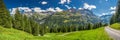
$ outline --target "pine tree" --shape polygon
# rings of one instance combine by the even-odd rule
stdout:
[[[20,10],[16,9],[16,12],[14,16],[13,27],[16,29],[22,30],[29,33],[32,33],[31,25],[33,24],[30,24],[30,20],[29,19],[26,15],[22,15],[19,11]]]
[[[14,23],[14,28],[21,30],[22,30],[22,22],[23,18],[22,20],[22,14],[18,11],[20,10],[16,9],[16,12],[14,16],[14,21],[13,25]]]
[[[25,31],[32,34],[32,29],[31,25],[33,24],[30,23],[30,19],[26,16],[24,16],[25,20],[24,18],[25,24],[24,30],[25,28],[24,32]]]
[[[113,14],[112,18],[111,16],[110,24],[116,23],[117,21],[116,14]]]
[[[21,27],[22,25],[21,29],[22,27],[22,31],[24,31],[26,26],[25,27],[26,23],[25,25],[25,19],[23,14],[22,18]]]
[[[92,24],[88,23],[87,28],[87,30],[90,30],[91,29],[91,25]]]
[[[12,27],[12,23],[11,20],[12,22],[11,18],[12,19],[10,15],[10,14],[5,6],[4,2],[2,1],[4,0],[0,0],[0,25],[7,28],[11,28]]]
[[[116,12],[112,17],[110,21],[110,24],[116,23],[120,22],[120,0],[118,0],[118,5],[116,11]]]
[[[38,36],[39,32],[39,25],[33,21],[31,19],[31,25],[32,23],[31,27],[32,25],[32,33],[34,36]]]
[[[120,22],[120,0],[118,0],[118,4],[116,13],[115,17],[116,15],[115,19],[116,17],[116,22]]]
[[[45,28],[43,27],[38,28],[40,29],[40,32],[41,36],[44,36],[45,32]]]
[[[90,29],[93,29],[93,25],[94,24],[90,23]]]

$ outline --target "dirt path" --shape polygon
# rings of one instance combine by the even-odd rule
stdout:
[[[115,40],[120,40],[120,31],[118,30],[113,29],[109,27],[105,27],[106,32],[112,37],[110,38],[113,38]]]

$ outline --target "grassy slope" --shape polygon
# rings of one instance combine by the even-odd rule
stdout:
[[[114,23],[116,24],[112,24],[111,27],[112,28],[119,30],[120,30],[120,23]]]
[[[20,40],[29,39],[33,37],[31,34],[25,33],[25,32],[14,29],[10,28],[12,29],[4,28],[0,26],[0,40]]]
[[[39,36],[33,36],[30,34],[20,31],[13,29],[9,29],[0,27],[0,40],[26,40],[24,39],[29,40],[111,40],[111,37],[110,39],[104,30],[104,28],[100,28],[93,30],[89,30],[81,31],[66,33],[48,33],[44,36],[43,37]]]
[[[111,38],[110,39],[106,32],[104,31],[104,28],[99,28],[94,30],[78,31],[77,32],[71,32],[67,34],[67,33],[63,33],[63,34],[61,33],[60,34],[54,34],[54,33],[52,35],[54,35],[54,36],[52,36],[48,34],[46,36],[48,36],[48,38],[51,38],[51,40],[56,39],[56,40],[59,40],[60,39],[60,40],[111,40]],[[64,34],[66,34],[65,36]],[[62,35],[62,36],[61,35]],[[63,36],[64,35],[64,36]],[[52,38],[51,37],[52,37]]]

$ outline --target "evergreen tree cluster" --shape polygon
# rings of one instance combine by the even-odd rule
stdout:
[[[4,4],[3,0],[0,0],[0,25],[6,27],[7,28],[11,28],[12,26],[12,21],[11,23],[12,18],[11,17]]]
[[[118,5],[116,9],[116,13],[112,15],[114,16],[111,17],[110,24],[119,23],[120,21],[120,0],[118,0]]]
[[[32,19],[26,16],[27,15],[22,15],[19,11],[18,9],[17,9],[15,14],[13,18],[13,28],[27,32],[36,36],[38,36],[39,35],[41,31],[40,30],[40,24],[39,24]],[[42,35],[43,35],[43,34],[42,33]]]
[[[32,34],[36,36],[38,36],[40,33],[40,25],[36,22],[30,18],[29,19],[26,15],[22,15],[19,11],[20,10],[16,9],[16,12],[14,16],[11,16],[9,12],[6,8],[4,3],[3,0],[0,0],[0,26],[2,26],[6,28],[13,28],[27,32]]]

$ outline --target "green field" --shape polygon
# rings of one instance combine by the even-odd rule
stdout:
[[[112,24],[110,27],[115,29],[120,30],[120,23],[114,23],[116,24]]]
[[[79,31],[66,33],[48,33],[43,36],[34,36],[30,34],[26,33],[25,32],[14,29],[9,29],[1,27],[0,28],[0,40],[113,40],[110,38],[109,37],[105,31],[104,32],[104,27],[92,30]]]

